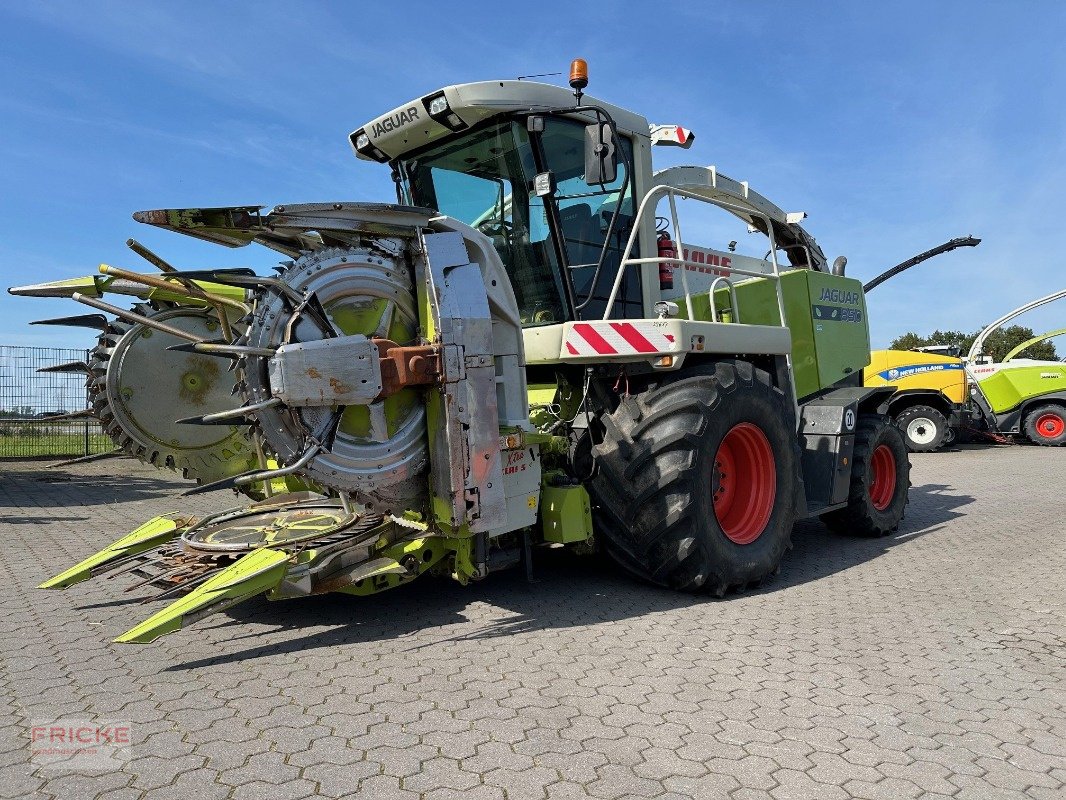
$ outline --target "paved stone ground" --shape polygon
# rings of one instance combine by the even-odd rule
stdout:
[[[534,586],[512,571],[467,589],[433,578],[376,599],[333,597],[274,604],[256,600],[144,647],[111,645],[108,641],[156,608],[123,602],[118,581],[82,584],[66,592],[35,592],[34,585],[164,509],[208,510],[232,503],[231,496],[177,500],[179,483],[125,462],[47,471],[38,463],[0,463],[0,652],[5,703],[0,708],[0,796],[16,798],[301,798],[306,797],[621,798],[1066,798],[1066,546],[1063,525],[1066,452],[1019,446],[916,455],[911,510],[899,534],[878,542],[837,537],[818,523],[803,523],[776,582],[756,593],[715,602],[637,585],[607,565],[554,552],[540,554]],[[30,761],[28,725],[53,718],[118,719],[132,723],[132,758],[122,770],[69,774]]]

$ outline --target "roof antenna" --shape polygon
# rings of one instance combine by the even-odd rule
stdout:
[[[569,84],[574,91],[575,98],[580,106],[583,94],[583,89],[587,87],[588,83],[588,66],[586,60],[579,58],[575,58],[571,63],[569,80]]]
[[[523,80],[533,78],[555,76],[563,74],[562,72],[554,72],[552,73],[546,73],[534,74],[519,76],[515,79],[519,80]]]

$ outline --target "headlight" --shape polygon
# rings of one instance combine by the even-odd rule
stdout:
[[[448,109],[448,103],[445,96],[442,95],[431,99],[428,110],[431,116],[443,115]]]
[[[388,163],[388,157],[381,150],[374,146],[368,135],[362,128],[350,134],[349,139],[359,156],[382,163]]]
[[[441,92],[437,94],[421,99],[424,107],[432,119],[454,131],[464,130],[468,125],[450,108],[445,93]]]

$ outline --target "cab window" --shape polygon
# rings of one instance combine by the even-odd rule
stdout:
[[[583,319],[597,319],[602,317],[633,222],[632,186],[626,179],[626,163],[632,155],[628,138],[621,137],[620,145],[627,158],[620,158],[615,182],[601,186],[588,184],[584,177],[584,124],[574,120],[555,118],[547,121],[542,139],[545,158],[556,179],[555,201],[558,209],[560,228],[578,308],[578,316]],[[639,268],[629,267],[626,273],[622,287],[612,312],[612,317],[642,317],[643,313]],[[621,212],[607,241],[612,216],[621,202]],[[602,252],[604,259],[598,275],[596,267]],[[639,257],[639,249],[635,246],[634,253]]]

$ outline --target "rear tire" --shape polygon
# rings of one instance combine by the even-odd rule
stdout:
[[[914,405],[903,410],[895,418],[895,424],[903,433],[907,448],[912,452],[932,452],[947,442],[948,425],[947,420],[941,412],[930,406],[924,405]]]
[[[909,497],[909,457],[903,433],[886,418],[879,415],[861,415],[857,425],[848,503],[845,507],[827,513],[821,516],[826,525],[837,532],[866,537],[881,537],[895,531],[902,520]]]
[[[1066,407],[1052,404],[1047,404],[1036,408],[1027,414],[1024,426],[1024,430],[1028,439],[1035,444],[1043,446],[1061,446],[1066,444]]]
[[[745,588],[775,573],[790,541],[800,483],[798,440],[788,421],[793,417],[783,392],[771,384],[769,374],[744,361],[725,361],[698,366],[649,387],[637,394],[621,397],[615,409],[599,412],[602,440],[592,451],[598,468],[588,486],[594,498],[597,531],[608,554],[629,571],[650,582],[689,592],[710,592],[720,597],[732,588]]]
[[[954,444],[959,437],[958,432],[958,428],[954,427],[949,424],[945,432],[945,436],[943,442],[943,446],[948,447]]]

